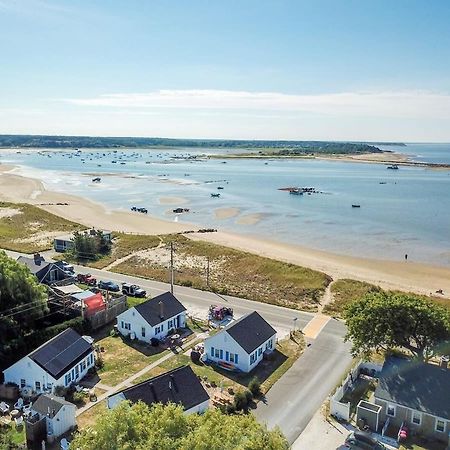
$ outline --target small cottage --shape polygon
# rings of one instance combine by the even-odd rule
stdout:
[[[149,343],[152,338],[163,339],[167,336],[170,331],[180,328],[184,328],[186,324],[186,309],[178,299],[171,292],[167,292],[131,308],[117,316],[117,322],[118,330],[122,335],[131,337]]]
[[[72,329],[68,328],[8,368],[4,370],[4,377],[5,383],[15,383],[20,389],[27,388],[36,393],[51,393],[56,386],[67,387],[81,380],[94,365],[94,349],[91,343]]]
[[[36,424],[45,422],[45,433],[46,437],[52,437],[57,438],[72,429],[76,427],[76,406],[63,398],[51,395],[41,394],[32,406],[31,414],[26,422],[27,440],[37,441],[36,431]]]
[[[36,276],[37,280],[41,283],[48,284],[63,280],[69,277],[69,276],[64,269],[62,262],[48,262],[44,260],[46,259],[37,252],[32,258],[23,256],[18,257],[17,261],[27,266],[31,273]]]
[[[190,366],[186,365],[150,379],[112,395],[107,400],[108,408],[112,409],[122,401],[127,400],[133,403],[140,401],[150,406],[156,403],[160,403],[164,404],[173,403],[178,404],[182,406],[186,414],[201,413],[207,410],[209,406],[210,397],[194,372]]]
[[[206,339],[204,344],[205,348],[205,353],[204,358],[226,368],[239,370],[245,372],[249,372],[255,368],[263,358],[265,354],[272,352],[275,348],[276,342],[276,331],[258,312],[254,311],[233,322],[218,333]]]
[[[391,425],[398,427],[404,424],[415,433],[448,443],[450,430],[450,371],[445,364],[439,365],[415,361],[404,358],[394,357],[388,357],[385,362],[379,378],[379,382],[375,392],[375,404],[381,406],[380,421],[382,425],[388,420]]]

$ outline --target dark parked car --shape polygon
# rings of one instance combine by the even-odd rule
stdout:
[[[369,433],[361,431],[354,431],[348,435],[345,442],[345,446],[350,449],[359,450],[387,450],[385,446],[381,443]]]
[[[101,289],[115,292],[119,292],[120,290],[120,289],[119,285],[111,281],[99,281],[98,284],[98,288]]]

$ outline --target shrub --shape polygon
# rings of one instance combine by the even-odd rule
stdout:
[[[103,358],[102,358],[99,356],[97,356],[95,363],[96,370],[97,368],[98,370],[103,368],[104,364]]]
[[[246,398],[247,404],[249,404],[253,399],[253,395],[251,391],[250,390],[246,390],[244,393],[244,394]]]
[[[244,410],[247,408],[248,404],[247,398],[244,392],[240,391],[235,394],[234,401],[234,405],[233,405],[236,411],[239,411]]]
[[[55,395],[59,397],[64,397],[67,395],[68,389],[62,386],[56,386],[54,390]]]
[[[256,376],[252,378],[249,383],[248,386],[249,391],[253,394],[254,397],[259,397],[257,396],[261,395],[261,383],[260,383],[258,378]]]
[[[152,337],[151,340],[151,345],[154,347],[158,347],[160,342],[158,338]]]
[[[81,392],[74,392],[71,397],[71,401],[75,404],[77,405],[81,405],[84,404],[87,396],[85,393]]]
[[[235,414],[236,412],[236,406],[235,408],[234,404],[227,404],[225,408],[225,413],[228,414]]]
[[[233,387],[228,387],[228,392],[230,395],[234,395],[234,391]]]

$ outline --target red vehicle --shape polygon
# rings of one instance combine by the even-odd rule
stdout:
[[[77,280],[80,284],[81,283],[91,286],[96,286],[97,282],[96,278],[94,278],[91,274],[87,273],[89,274],[78,274],[77,276]]]
[[[233,309],[228,307],[223,306],[211,305],[209,309],[209,319],[212,320],[220,320],[220,321],[226,318],[227,317],[233,317]]]

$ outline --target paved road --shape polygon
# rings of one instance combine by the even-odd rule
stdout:
[[[269,391],[266,404],[260,403],[256,411],[257,417],[272,427],[278,424],[287,437],[290,443],[294,442],[306,426],[331,391],[342,378],[351,361],[348,344],[344,344],[345,324],[333,319],[326,324],[317,337],[305,351],[303,355]],[[226,304],[232,307],[237,316],[256,310],[277,329],[280,335],[287,334],[294,324],[293,318],[297,318],[296,327],[302,329],[313,319],[314,314],[229,296],[223,296],[208,292],[185,287],[175,286],[175,293],[193,316],[205,318],[210,304]],[[146,289],[149,295],[154,296],[170,289],[168,284],[79,266],[75,266],[76,271],[82,273],[90,273],[98,279],[135,283]],[[8,252],[13,257],[19,256],[14,252]]]
[[[270,428],[278,424],[289,441],[292,444],[302,432],[328,395],[341,380],[352,359],[349,350],[349,345],[343,342],[343,337],[345,333],[345,325],[338,321],[331,319],[318,336],[305,351],[302,356],[272,388],[268,393],[266,403],[259,402],[255,415]]]

